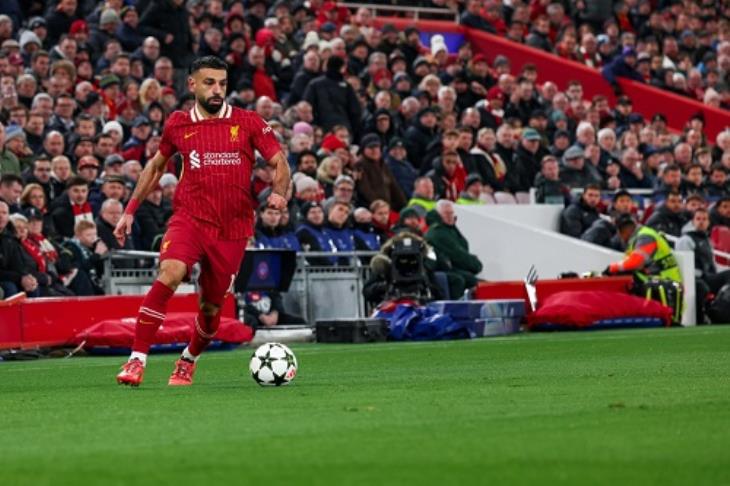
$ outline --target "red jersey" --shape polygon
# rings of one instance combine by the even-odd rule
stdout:
[[[245,239],[253,235],[255,201],[251,193],[251,175],[255,160],[254,150],[258,151],[264,159],[269,160],[280,150],[280,146],[270,126],[255,112],[232,107],[224,102],[217,117],[206,119],[199,112],[196,105],[189,111],[175,111],[165,124],[159,149],[162,155],[168,158],[179,151],[183,158],[182,171],[174,199],[174,210],[194,218],[202,230],[219,239],[230,240]]]

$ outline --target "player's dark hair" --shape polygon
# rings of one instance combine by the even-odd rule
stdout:
[[[227,70],[228,66],[226,62],[219,58],[212,55],[201,57],[192,62],[189,69],[189,74],[193,74],[198,71],[206,68],[210,69],[223,70]]]

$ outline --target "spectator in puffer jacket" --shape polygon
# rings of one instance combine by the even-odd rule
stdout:
[[[560,219],[560,232],[572,237],[579,238],[583,233],[587,229],[599,218],[599,213],[597,209],[601,196],[600,187],[596,185],[589,185],[585,187],[583,194],[570,205],[562,211]]]
[[[681,237],[681,232],[683,227],[686,222],[684,218],[683,209],[683,205],[681,195],[677,192],[670,192],[666,199],[653,213],[646,222],[646,225],[660,232],[677,237]]]
[[[706,209],[700,208],[695,211],[691,219],[682,229],[682,235],[676,243],[676,250],[689,251],[694,253],[696,287],[697,299],[697,323],[704,323],[704,304],[709,293],[716,294],[725,285],[730,282],[730,270],[718,272],[714,259],[713,251],[708,232],[710,222],[709,213]]]
[[[598,219],[581,235],[581,239],[604,247],[614,249],[621,252],[625,251],[625,243],[617,236],[617,226],[622,217],[628,216],[630,219],[634,205],[631,195],[626,190],[619,190],[614,195],[609,217],[602,217]]]

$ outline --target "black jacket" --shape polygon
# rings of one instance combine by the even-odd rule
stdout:
[[[519,182],[518,191],[529,192],[541,167],[541,161],[544,156],[549,154],[541,145],[534,154],[525,149],[522,145],[519,145],[515,151],[513,159],[514,164],[519,174]]]
[[[147,251],[153,250],[153,244],[155,247],[159,243],[160,237],[166,231],[167,218],[168,214],[165,208],[162,204],[157,206],[146,200],[140,206],[136,214],[136,223],[139,228],[139,239],[141,247],[140,250]]]
[[[682,213],[674,213],[668,210],[664,204],[662,204],[653,213],[646,222],[646,225],[656,230],[680,238],[682,229],[685,223],[684,217]]]
[[[578,238],[597,220],[600,218],[599,214],[597,210],[586,205],[582,199],[578,199],[562,211],[560,221],[560,232],[564,234]]]
[[[175,67],[181,68],[187,67],[193,58],[193,39],[189,25],[189,14],[184,4],[179,7],[174,6],[171,0],[154,0],[141,16],[138,29],[145,35],[150,35],[155,37],[159,40],[161,48],[160,54],[171,59]],[[165,44],[165,37],[172,33],[173,39],[170,44]]]
[[[695,275],[700,278],[709,276],[717,273],[717,268],[715,264],[712,245],[709,237],[706,232],[696,230],[691,221],[682,228],[683,235],[677,243],[676,248],[680,250],[694,251],[695,263]]]
[[[115,236],[113,235],[114,227],[99,216],[95,219],[95,223],[97,226],[97,232],[98,236],[110,250],[120,250],[118,249],[130,250],[134,249],[133,247],[131,238],[126,238],[124,246],[120,246]]]
[[[361,129],[360,125],[362,113],[361,105],[353,88],[338,73],[330,73],[313,79],[304,91],[303,98],[313,106],[314,123],[322,127],[325,133],[329,131],[336,125],[340,124],[346,126],[354,136],[354,140],[359,140],[361,135]]]
[[[74,236],[75,218],[68,195],[69,194],[63,194],[56,199],[49,209],[56,232],[60,238],[71,238]]]
[[[27,267],[23,249],[19,242],[11,230],[9,225],[4,231],[0,232],[0,281],[13,282],[21,291],[20,284],[21,279],[24,275],[31,274],[32,269]]]
[[[292,106],[301,100],[307,87],[310,83],[312,81],[322,74],[321,73],[309,71],[303,68],[294,75],[294,77],[287,103],[288,106]]]
[[[420,173],[430,170],[431,166],[424,163],[424,160],[428,146],[433,142],[436,137],[436,131],[428,128],[421,124],[417,117],[411,126],[406,129],[404,136],[404,141],[408,155],[408,160],[418,169]]]
[[[47,27],[47,36],[46,41],[49,46],[52,46],[58,43],[60,36],[69,32],[72,22],[80,18],[77,14],[70,17],[64,13],[53,8],[46,17]]]
[[[479,15],[475,15],[467,11],[462,13],[460,19],[460,23],[468,27],[488,32],[495,34],[496,32],[495,28],[484,18]]]
[[[552,44],[547,36],[533,29],[528,35],[526,39],[526,44],[532,47],[540,49],[548,52],[552,52]]]
[[[544,177],[542,173],[538,173],[535,178],[534,185],[536,189],[536,202],[540,204],[560,204],[567,205],[570,201],[570,189],[559,180],[549,180]]]
[[[608,248],[617,249],[612,246],[613,241],[612,240],[617,231],[615,225],[610,221],[603,218],[599,218],[582,234],[580,238],[585,241]]]

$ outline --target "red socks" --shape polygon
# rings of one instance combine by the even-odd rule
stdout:
[[[156,280],[143,301],[140,307],[135,330],[135,338],[132,351],[147,354],[153,342],[156,333],[159,327],[162,323],[165,317],[168,302],[174,293],[174,291],[158,280]]]
[[[221,313],[220,309],[215,316],[205,316],[201,310],[199,312],[195,322],[195,328],[189,345],[188,346],[188,351],[194,356],[199,356],[211,341],[218,329],[221,318]]]

